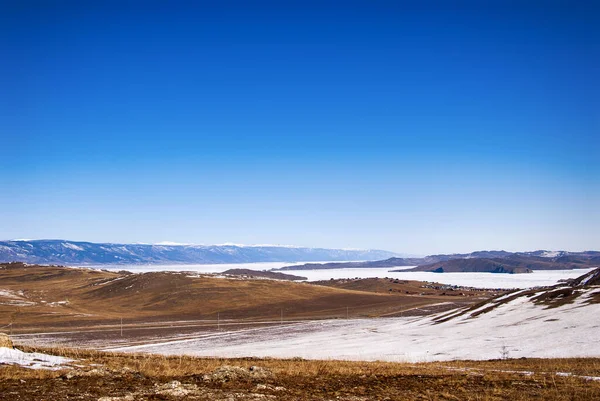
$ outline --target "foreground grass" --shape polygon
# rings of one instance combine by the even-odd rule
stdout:
[[[163,356],[139,354],[119,354],[61,348],[35,350],[76,359],[78,367],[69,370],[53,371],[37,371],[14,367],[0,367],[0,400],[68,399],[95,400],[108,396],[117,398],[112,400],[164,400],[179,399],[218,400],[259,399],[295,400],[485,400],[600,400],[600,381],[586,380],[579,376],[600,376],[600,359],[529,359],[486,361],[458,361],[439,363],[410,364],[402,363],[262,359],[223,359]],[[225,365],[244,367],[259,366],[273,373],[269,376],[261,378],[246,377],[235,379],[213,381],[204,376]],[[180,392],[160,390],[175,380],[181,383]],[[556,375],[571,372],[573,376]]]

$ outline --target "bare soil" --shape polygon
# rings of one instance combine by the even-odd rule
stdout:
[[[77,359],[76,367],[59,371],[36,371],[15,367],[0,367],[0,400],[96,400],[103,401],[162,400],[343,400],[351,401],[365,400],[600,400],[600,381],[590,380],[589,376],[598,375],[600,363],[598,359],[517,360],[471,361],[419,364],[401,364],[397,363],[252,359],[216,359],[113,354],[66,350],[48,350]]]

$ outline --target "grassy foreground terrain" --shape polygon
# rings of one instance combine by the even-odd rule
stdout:
[[[0,400],[90,400],[113,401],[154,400],[368,400],[600,400],[600,381],[589,380],[582,376],[600,377],[600,359],[529,359],[482,361],[458,361],[439,363],[407,364],[397,363],[260,359],[212,359],[188,357],[168,357],[138,354],[117,354],[61,348],[35,350],[73,358],[77,367],[55,371],[26,369],[12,366],[0,366]],[[35,349],[21,347],[27,352]]]

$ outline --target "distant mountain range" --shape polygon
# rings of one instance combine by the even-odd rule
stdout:
[[[96,243],[61,240],[14,240],[10,241],[0,241],[0,262],[20,261],[27,263],[76,265],[111,264],[167,264],[171,263],[192,264],[250,263],[259,262],[304,262],[327,261],[376,260],[399,256],[395,253],[381,250],[353,250],[264,245],[249,246],[237,245],[219,245],[135,244]]]
[[[383,260],[359,262],[318,264],[310,263],[299,265],[287,266],[276,270],[303,270],[349,268],[387,268],[407,266],[418,266],[412,269],[393,270],[389,271],[426,271],[442,273],[447,272],[480,272],[503,273],[529,273],[535,270],[563,270],[595,267],[600,266],[600,252],[594,251],[580,252],[550,251],[538,250],[540,251],[514,253],[503,251],[480,251],[467,254],[432,255],[421,258],[402,258],[394,257]]]
[[[532,252],[509,254],[502,257],[488,258],[468,258],[452,259],[419,266],[407,271],[427,271],[443,273],[444,272],[480,272],[503,273],[530,273],[534,270],[566,270],[584,268],[596,267],[600,266],[600,253],[596,252],[588,252],[574,253],[560,252],[553,256],[537,256],[540,251]]]

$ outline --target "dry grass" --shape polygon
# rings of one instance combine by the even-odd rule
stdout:
[[[21,294],[18,300],[0,297],[0,326],[13,322],[13,333],[60,330],[77,327],[81,328],[116,323],[122,318],[128,323],[176,320],[213,320],[220,314],[221,319],[252,320],[268,320],[279,319],[282,310],[286,319],[345,318],[347,313],[352,317],[366,317],[389,316],[410,309],[448,301],[473,303],[476,296],[443,296],[441,291],[427,290],[421,295],[418,284],[411,283],[409,294],[400,291],[401,286],[386,284],[398,287],[396,291],[380,292],[382,285],[351,289],[282,281],[225,279],[212,277],[191,277],[188,273],[174,272],[159,272],[139,274],[130,274],[84,269],[53,267],[30,266],[0,269],[0,288]]]
[[[500,365],[504,370],[521,371],[528,371],[542,373],[548,373],[569,372],[575,375],[600,377],[600,358],[556,358],[552,359],[534,358],[523,358],[519,359],[510,359],[499,361],[495,360],[491,361],[468,361],[448,362],[440,363],[441,366],[481,369],[486,369],[490,370],[497,369]]]
[[[249,358],[229,359],[106,353],[92,350],[61,349],[34,349],[36,350],[77,359],[77,364],[85,366],[79,370],[102,369],[99,375],[67,377],[68,371],[36,371],[13,367],[0,367],[0,394],[18,394],[21,399],[34,399],[35,392],[27,391],[18,385],[22,380],[56,399],[69,399],[60,394],[67,384],[76,388],[82,387],[89,396],[80,399],[96,399],[102,396],[126,395],[138,391],[136,399],[176,399],[172,398],[153,398],[152,393],[158,384],[176,380],[187,385],[197,386],[198,390],[190,399],[225,399],[238,393],[253,397],[257,394],[273,395],[273,387],[283,388],[275,394],[279,400],[315,400],[322,399],[359,400],[530,400],[589,400],[600,399],[600,382],[585,380],[576,376],[567,377],[557,376],[556,372],[568,372],[578,375],[599,376],[600,359],[539,359],[480,361],[462,361],[413,364],[403,363],[262,359]],[[225,364],[247,368],[257,365],[272,372],[272,377],[259,380],[243,379],[226,382],[207,382],[202,377]]]

